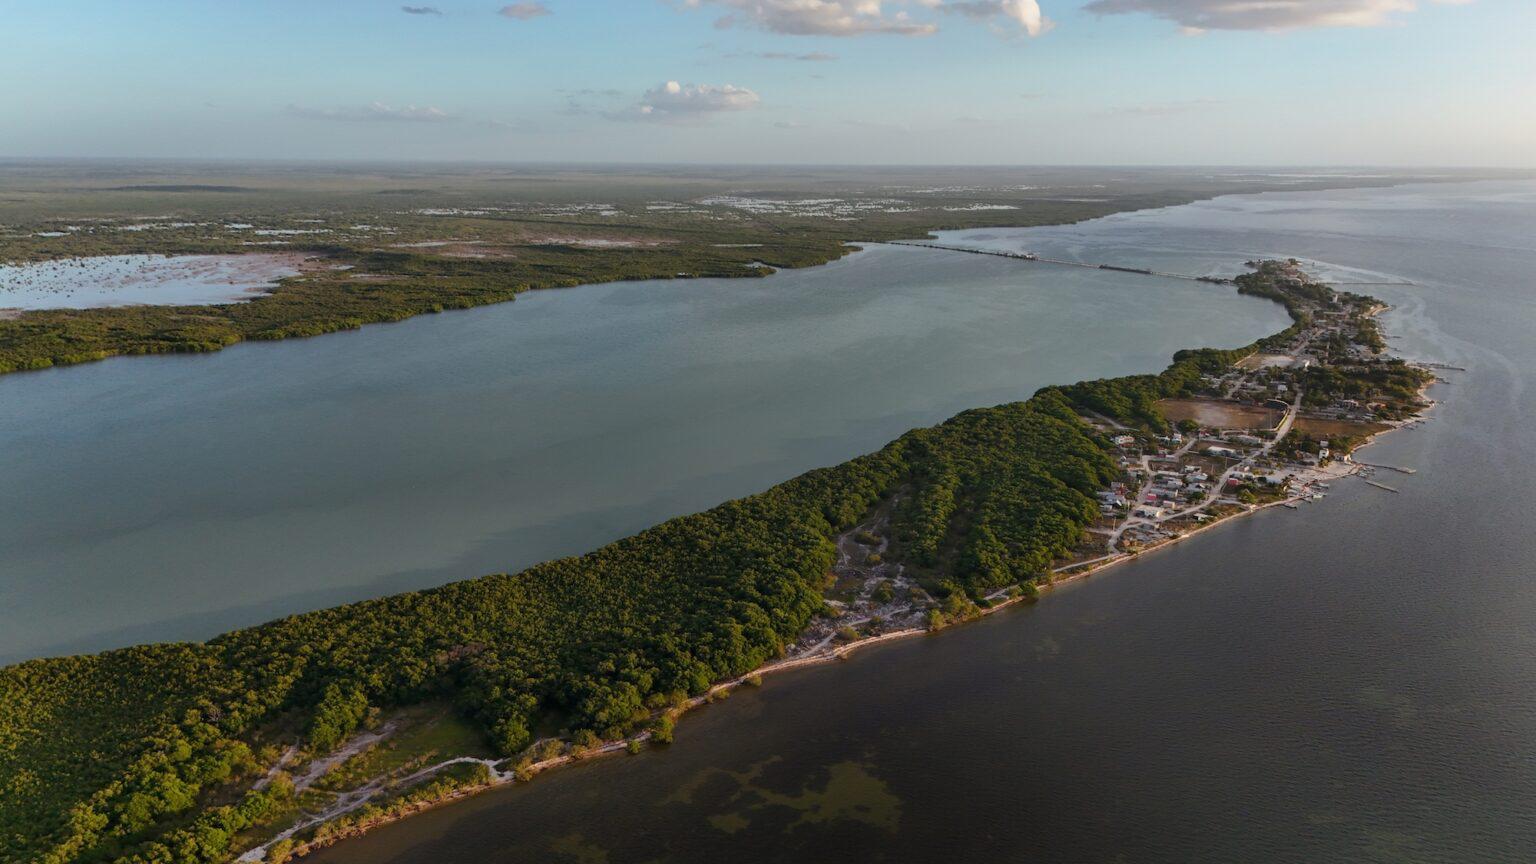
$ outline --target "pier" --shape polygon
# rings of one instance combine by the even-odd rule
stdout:
[[[1355,464],[1371,468],[1389,470],[1410,475],[1417,473],[1416,469],[1379,463],[1371,463],[1352,459],[1351,461]]]
[[[888,245],[897,245],[989,256],[1075,267],[1202,282],[1214,284],[1233,284],[1233,279],[1210,276],[1196,276],[1155,271],[1150,269],[1099,263],[1092,263],[1042,257],[1032,252],[1011,252],[999,250],[989,250],[910,241],[890,241]]]
[[[1393,493],[1400,493],[1398,489],[1378,482],[1373,480],[1366,479],[1364,482],[1371,486]]]

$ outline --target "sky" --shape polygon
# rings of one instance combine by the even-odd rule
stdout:
[[[1536,166],[1536,0],[518,0],[414,0],[410,4],[349,0],[0,0],[0,156],[868,164],[1052,164]]]

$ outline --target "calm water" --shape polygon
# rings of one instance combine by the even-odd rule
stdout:
[[[298,274],[303,254],[256,254],[242,255],[185,255],[181,256],[121,255],[77,258],[22,264],[0,264],[0,309],[51,309],[138,305],[220,304],[246,301],[275,284],[278,279]]]
[[[1042,862],[1529,862],[1536,852],[1536,548],[1525,496],[1536,486],[1536,293],[1536,185],[1479,185],[1233,198],[1057,230],[955,234],[975,242],[1222,272],[1253,254],[1295,254],[1358,280],[1408,277],[1418,286],[1372,288],[1399,306],[1386,323],[1405,353],[1467,367],[1433,392],[1443,403],[1427,426],[1388,438],[1370,456],[1421,469],[1414,477],[1392,475],[1401,496],[1346,482],[1324,503],[1264,514],[1064,590],[1039,604],[933,637],[879,648],[841,664],[787,675],[687,718],[673,747],[584,766],[408,820],[319,855],[328,864],[475,862],[1037,861]],[[1117,340],[1076,334],[1085,356]]]
[[[291,612],[504,570],[591,549],[608,540],[878,447],[909,428],[936,422],[963,409],[1025,397],[1044,384],[1161,368],[1174,350],[1194,344],[1237,345],[1285,326],[1279,307],[1213,286],[1089,271],[1049,270],[983,257],[882,246],[829,266],[756,279],[617,284],[527,295],[514,303],[309,340],[240,346],[209,356],[134,358],[0,378],[0,660],[166,639],[203,637]]]

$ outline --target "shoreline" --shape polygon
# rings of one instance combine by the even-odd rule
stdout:
[[[1278,507],[1294,508],[1307,495],[1288,495],[1272,502],[1251,505],[1139,551],[1114,553],[1112,557],[1056,567],[1051,572],[1056,575],[1034,595],[1018,594],[1009,597],[1006,588],[987,596],[992,602],[971,618],[938,627],[912,627],[829,646],[822,642],[808,651],[769,662],[745,674],[712,685],[704,694],[691,698],[679,706],[657,712],[674,720],[726,697],[743,686],[759,686],[767,676],[843,661],[866,648],[921,636],[933,636],[954,626],[976,622],[1016,605],[1039,602],[1059,588],[1081,582],[1105,570],[1176,545],[1224,525]],[[288,851],[288,860],[304,857],[348,839],[352,839],[426,811],[532,779],[546,772],[615,754],[639,752],[633,748],[648,743],[654,734],[648,729],[631,736],[603,741],[579,753],[567,753],[525,766],[522,770],[498,770],[495,766],[512,760],[457,757],[414,771],[408,779],[426,779],[454,765],[476,762],[486,765],[491,775],[488,782],[454,788],[435,798],[409,804],[400,811],[365,822],[317,840],[295,845]],[[1438,377],[1423,384],[1416,393],[1424,403],[1415,413],[1365,437],[1330,470],[1316,469],[1330,480],[1359,475],[1371,466],[1356,462],[1352,456],[1376,443],[1383,436],[1422,423],[1439,402],[1426,397],[1428,390],[1441,381]],[[325,822],[323,818],[291,829],[237,857],[240,862],[264,862],[266,850],[280,840]],[[369,798],[354,803],[337,817],[367,805]],[[1373,317],[1392,308],[1384,303],[1372,311]],[[1426,362],[1410,361],[1415,365],[1427,368]]]
[[[740,271],[697,273],[660,269],[645,275],[603,275],[575,280],[559,279],[511,284],[472,296],[461,293],[440,301],[351,310],[355,313],[339,317],[323,310],[301,320],[284,319],[253,330],[227,316],[227,307],[268,300],[287,287],[278,282],[226,302],[183,305],[157,303],[53,308],[0,308],[0,328],[17,328],[12,336],[18,356],[9,358],[0,350],[0,375],[82,365],[111,358],[175,353],[182,354],[213,353],[241,343],[282,341],[326,335],[433,314],[512,302],[523,293],[595,284],[680,278],[760,278],[782,269],[802,269],[828,265],[869,244],[932,241],[938,232],[968,230],[1013,230],[1076,225],[1110,217],[1168,209],[1233,196],[1388,188],[1425,183],[1485,182],[1495,178],[1475,178],[1393,176],[1379,183],[1355,176],[1261,189],[1169,190],[1171,200],[1159,203],[1117,202],[1119,209],[1027,224],[1001,224],[983,220],[968,225],[963,218],[949,223],[936,221],[913,228],[920,238],[876,225],[864,239],[837,239],[832,253],[812,250],[808,260],[786,261],[765,269],[746,264]],[[202,327],[215,317],[222,321],[205,338],[174,344],[148,341],[76,346],[69,354],[26,355],[26,333],[40,326],[67,329],[125,309],[147,310],[166,315],[186,313]],[[254,250],[172,248],[116,254],[171,256],[229,256],[293,254],[352,262],[367,255],[371,248],[314,243],[296,245],[277,253]],[[419,277],[354,269],[349,279],[382,284],[410,281]],[[45,258],[0,259],[0,265],[40,263],[71,256],[52,256]],[[746,248],[754,244],[709,244],[713,249]],[[304,292],[290,292],[288,300],[307,300]],[[81,260],[104,256],[72,256]],[[300,277],[313,274],[301,268]]]

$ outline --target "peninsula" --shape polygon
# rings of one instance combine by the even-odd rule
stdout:
[[[0,672],[0,855],[6,861],[277,861],[425,807],[585,758],[670,741],[678,715],[768,673],[844,655],[858,646],[935,630],[1035,597],[1061,580],[1082,576],[1267,505],[1300,506],[1361,467],[1349,455],[1372,436],[1418,417],[1433,373],[1385,355],[1374,319],[1383,304],[1311,281],[1295,262],[1261,261],[1235,280],[1238,291],[1284,304],[1292,326],[1244,348],[1182,350],[1164,372],[1045,388],[1026,401],[967,411],[938,426],[910,431],[875,453],[803,475],[759,494],[667,522],[589,553],[527,569],[285,618],[201,643],[164,644],[18,664]]]

